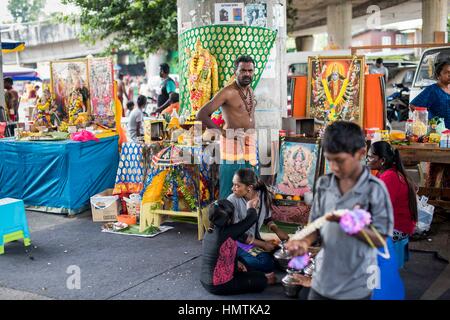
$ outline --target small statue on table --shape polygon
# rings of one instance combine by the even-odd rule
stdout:
[[[69,125],[76,125],[85,123],[88,121],[88,117],[86,111],[86,107],[84,104],[82,95],[78,90],[74,90],[70,95],[69,102]]]
[[[57,120],[59,120],[57,113],[57,107],[55,102],[52,97],[50,90],[48,88],[44,90],[42,97],[37,99],[34,113],[34,123],[35,127],[44,126],[49,128],[53,127],[53,123]]]

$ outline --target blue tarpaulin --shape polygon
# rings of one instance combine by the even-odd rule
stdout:
[[[0,198],[9,197],[22,199],[27,206],[49,208],[45,211],[74,214],[84,210],[89,204],[90,197],[106,189],[114,187],[119,158],[118,147],[118,136],[114,136],[100,139],[100,141],[77,142],[69,140],[45,142],[41,141],[27,142],[10,139],[0,139]]]

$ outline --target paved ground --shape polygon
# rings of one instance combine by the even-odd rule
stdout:
[[[224,299],[210,294],[201,287],[199,280],[201,257],[201,242],[196,240],[197,229],[195,225],[184,223],[169,223],[176,228],[152,238],[142,238],[104,233],[100,232],[101,223],[92,223],[89,212],[72,218],[35,212],[27,212],[33,245],[26,251],[21,241],[5,244],[5,254],[0,257],[0,299],[166,299],[183,300]],[[408,299],[450,299],[449,266],[444,260],[438,259],[434,253],[414,251],[411,255],[411,259],[401,272],[405,285]],[[228,297],[226,299],[288,299],[284,294],[280,283],[259,294],[251,294]],[[77,282],[75,276],[80,271],[80,283]]]

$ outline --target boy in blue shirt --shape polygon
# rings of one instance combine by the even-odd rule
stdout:
[[[312,285],[308,299],[314,300],[333,299],[370,299],[372,291],[370,280],[373,275],[373,266],[377,266],[377,250],[369,245],[362,232],[353,235],[349,235],[343,231],[338,223],[340,218],[330,213],[339,209],[352,209],[357,206],[371,213],[372,225],[378,232],[379,236],[370,228],[366,227],[364,231],[374,245],[378,247],[383,246],[387,236],[392,236],[393,230],[393,213],[389,195],[382,181],[371,175],[369,170],[360,163],[365,157],[366,147],[365,138],[360,127],[354,123],[339,121],[327,127],[322,144],[325,156],[328,161],[332,172],[318,179],[316,185],[314,199],[309,218],[310,222],[327,214],[329,222],[319,230],[301,240],[291,240],[285,246],[292,255],[302,255],[307,252],[309,247],[320,238],[322,243],[320,252],[316,257],[316,267],[312,279]]]

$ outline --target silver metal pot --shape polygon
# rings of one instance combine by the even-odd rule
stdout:
[[[286,249],[285,250],[284,244],[280,244],[281,248],[274,253],[274,258],[278,267],[282,269],[283,271],[287,269],[289,261],[292,259],[292,255],[291,257]]]
[[[284,292],[288,297],[292,298],[296,298],[303,287],[302,285],[297,284],[293,276],[293,274],[298,273],[300,272],[292,269],[287,269],[287,274],[282,280],[282,284],[284,291]]]

